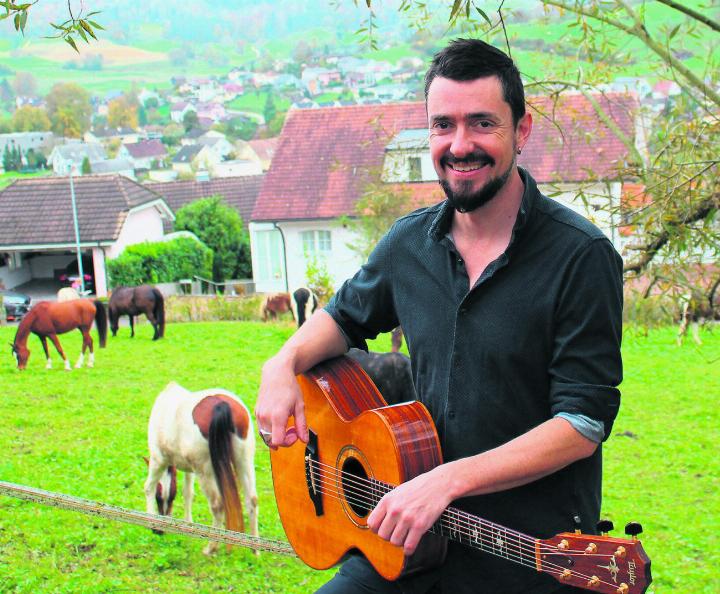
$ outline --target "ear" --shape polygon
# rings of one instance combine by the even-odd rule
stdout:
[[[531,113],[527,111],[518,122],[516,129],[516,145],[521,149],[527,144],[532,130],[533,122]]]

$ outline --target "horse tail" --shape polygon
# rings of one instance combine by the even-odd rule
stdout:
[[[165,321],[164,302],[164,298],[161,292],[157,288],[153,288],[153,293],[155,297],[155,302],[154,309],[153,313],[157,321],[158,327],[158,338],[164,337]]]
[[[97,327],[101,349],[106,346],[108,323],[104,304],[98,300],[94,300],[94,304],[96,309],[95,316],[95,322]]]
[[[236,473],[234,462],[232,437],[236,433],[229,404],[223,401],[214,406],[208,436],[210,456],[216,480],[223,502],[225,513],[227,529],[244,531],[242,508],[237,488]]]

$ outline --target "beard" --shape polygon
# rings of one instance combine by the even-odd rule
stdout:
[[[461,181],[458,190],[453,190],[449,182],[445,179],[440,179],[439,183],[444,191],[450,205],[457,211],[463,213],[472,212],[492,200],[507,182],[515,164],[514,160],[505,172],[488,180],[482,187],[477,190],[473,191],[471,181]],[[488,156],[483,159],[473,155],[463,159],[445,158],[445,163],[484,161],[491,166],[495,164],[494,160]]]

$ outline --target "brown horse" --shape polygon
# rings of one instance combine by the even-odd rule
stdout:
[[[134,316],[145,314],[148,320],[152,325],[154,330],[153,341],[164,336],[165,323],[164,300],[162,293],[156,288],[150,285],[142,285],[135,287],[116,287],[112,292],[109,302],[109,318],[112,335],[116,336],[121,315],[128,315],[130,321],[131,337],[134,337]]]
[[[291,299],[289,293],[275,293],[267,295],[263,301],[261,308],[261,314],[264,321],[268,321],[268,318],[277,319],[280,314],[287,312],[291,310]]]
[[[99,301],[79,299],[65,302],[53,302],[43,301],[34,306],[23,319],[18,327],[12,348],[19,369],[25,369],[30,353],[27,347],[27,339],[31,332],[37,335],[41,340],[47,359],[46,368],[50,369],[52,366],[46,338],[50,338],[64,362],[66,370],[71,370],[70,364],[56,336],[78,328],[83,336],[82,352],[76,364],[76,368],[82,367],[86,348],[90,351],[88,367],[93,367],[94,363],[93,341],[89,332],[94,320],[97,327],[101,348],[105,347],[107,334],[107,318],[103,304]]]

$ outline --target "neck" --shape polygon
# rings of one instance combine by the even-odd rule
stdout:
[[[20,345],[25,343],[30,332],[29,328],[31,323],[32,315],[32,310],[25,315],[18,326],[15,337],[14,341],[14,345]]]
[[[453,234],[457,234],[476,237],[486,237],[503,233],[514,225],[522,200],[525,188],[516,166],[510,175],[507,182],[497,194],[487,203],[471,212],[464,213],[454,212],[451,230]]]

